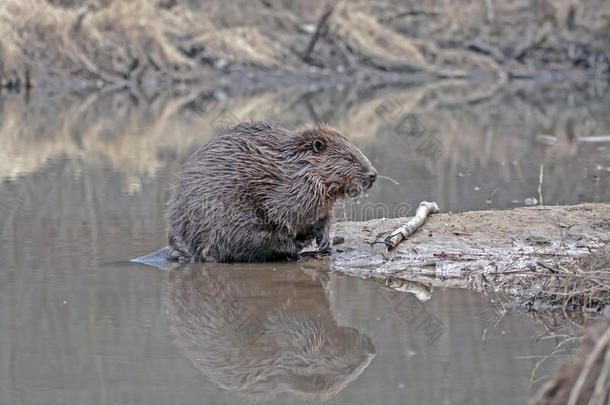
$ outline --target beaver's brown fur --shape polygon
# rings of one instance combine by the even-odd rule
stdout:
[[[175,256],[183,260],[230,262],[235,261],[261,261],[294,258],[315,239],[320,252],[329,252],[328,228],[331,210],[336,201],[346,196],[354,196],[369,188],[376,179],[376,171],[363,153],[338,131],[327,126],[317,125],[290,131],[268,122],[255,121],[240,124],[220,134],[193,154],[186,162],[175,186],[168,210],[169,242]]]

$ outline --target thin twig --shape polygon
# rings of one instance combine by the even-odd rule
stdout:
[[[545,361],[554,356],[557,355],[562,348],[565,344],[571,341],[580,339],[580,337],[571,337],[565,339],[556,345],[555,349],[549,354],[545,356],[540,360],[536,363],[530,374],[529,386],[528,389],[532,387],[534,383],[539,380],[535,380],[536,373],[539,368]]]

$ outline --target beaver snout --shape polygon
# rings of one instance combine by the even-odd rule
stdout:
[[[345,196],[352,198],[358,197],[365,191],[371,188],[373,184],[377,178],[377,173],[376,169],[371,166],[367,172],[363,172],[357,177],[356,181],[345,188],[344,191]]]
[[[368,175],[369,176],[369,180],[370,184],[374,183],[377,177],[377,171],[374,169],[376,168],[371,168],[371,170]]]
[[[371,188],[374,182],[376,181],[377,177],[377,172],[375,168],[373,167],[371,167],[367,175],[367,180],[366,189],[367,189]]]

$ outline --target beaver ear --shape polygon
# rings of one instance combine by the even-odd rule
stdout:
[[[312,146],[314,152],[319,153],[323,152],[326,148],[326,142],[322,139],[318,138],[313,141]]]

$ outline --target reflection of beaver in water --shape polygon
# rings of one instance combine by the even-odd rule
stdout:
[[[347,196],[354,196],[371,187],[376,178],[376,171],[360,150],[335,129],[320,125],[289,131],[273,124],[255,121],[241,124],[220,134],[193,154],[185,163],[173,192],[168,211],[169,241],[173,256],[185,260],[230,262],[235,261],[259,261],[296,258],[298,253],[315,239],[320,253],[330,253],[329,228],[330,211],[336,201]]]
[[[250,399],[259,400],[282,393],[291,393],[307,399],[324,399],[340,391],[352,381],[359,377],[375,355],[375,350],[370,339],[354,328],[338,325],[330,308],[329,300],[324,289],[329,276],[325,273],[310,272],[286,266],[279,271],[250,264],[242,266],[205,263],[181,264],[170,272],[170,287],[168,312],[172,331],[176,338],[176,343],[199,370],[218,386]]]

